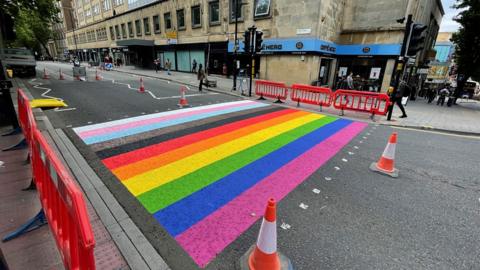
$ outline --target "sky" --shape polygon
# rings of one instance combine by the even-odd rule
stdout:
[[[451,6],[457,1],[453,0],[442,0],[443,7],[445,11],[445,15],[443,17],[442,22],[440,26],[440,32],[454,32],[459,29],[459,24],[452,19],[454,16],[458,14],[459,10],[451,8]]]

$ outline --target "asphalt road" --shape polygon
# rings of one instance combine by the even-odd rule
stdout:
[[[479,226],[480,192],[479,165],[480,142],[478,138],[369,125],[366,129],[278,204],[278,249],[291,259],[296,269],[477,269],[480,264],[480,231]],[[63,98],[75,111],[51,111],[47,113],[56,127],[63,128],[72,135],[71,127],[176,109],[179,85],[159,80],[145,79],[145,87],[161,99],[156,99],[148,94],[139,94],[125,85],[112,83],[111,79],[135,87],[138,77],[112,72],[105,72],[105,81],[74,82],[71,77],[64,81],[36,79],[33,83],[42,82],[43,86],[52,89],[47,95]],[[261,222],[257,222],[231,244],[208,265],[206,269],[233,269],[238,259],[256,240]],[[394,131],[399,132],[395,166],[400,170],[400,177],[395,179],[372,172],[368,169],[371,162],[378,159],[384,148],[389,135]],[[189,102],[194,106],[237,100],[238,98],[220,94],[202,94],[189,97]],[[172,252],[164,256],[172,269],[186,269],[192,266],[185,254]],[[165,238],[159,237],[155,246],[165,246],[174,251],[180,250],[174,241],[159,242]],[[91,159],[102,178],[112,178],[98,162]],[[47,90],[30,87],[33,95],[39,97]],[[90,151],[80,140],[74,140],[83,153]],[[151,234],[152,227],[145,226],[143,231]],[[49,64],[48,68],[52,71],[59,68]],[[199,94],[195,88],[188,94]],[[132,205],[129,214],[136,210]],[[177,260],[167,256],[178,256]]]

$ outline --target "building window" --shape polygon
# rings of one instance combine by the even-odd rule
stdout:
[[[124,39],[127,38],[127,34],[125,25],[123,22],[121,25],[122,36]]]
[[[93,8],[93,14],[96,15],[100,14],[100,8],[98,3],[94,5]]]
[[[123,0],[113,0],[114,6],[119,6],[123,4]]]
[[[219,9],[219,1],[214,1],[209,3],[209,20],[212,25],[220,24]]]
[[[133,25],[132,22],[128,22],[127,25],[128,30],[129,34],[129,37],[134,37]]]
[[[237,4],[237,17],[238,21],[243,21],[243,14],[242,1],[240,0],[230,0],[229,3],[230,1],[229,7],[230,5],[230,22],[233,23],[235,22],[235,4]],[[235,2],[239,1],[238,2],[238,3]]]
[[[88,17],[92,16],[91,15],[91,8],[88,8],[85,12],[85,16]]]
[[[118,24],[117,26],[116,24],[115,27],[116,38],[119,39],[121,38],[121,34],[119,28]]]
[[[201,13],[200,6],[195,6],[191,7],[191,12],[192,28],[202,27],[201,26]]]
[[[158,15],[156,15],[152,17],[154,29],[154,33],[157,34],[161,32],[160,27],[160,20]]]
[[[103,3],[103,10],[106,11],[110,10],[111,6],[110,1],[112,0],[104,0]]]
[[[138,37],[142,35],[142,32],[140,20],[136,20],[135,22],[136,36]]]
[[[172,27],[171,18],[171,14],[172,13],[168,12],[164,14],[164,20],[165,28],[167,29],[171,29]]]
[[[150,35],[150,28],[149,17],[147,17],[143,19],[144,31],[145,35]]]
[[[110,32],[110,36],[111,40],[115,40],[115,35],[114,30],[112,26],[109,27]]]
[[[270,7],[271,1],[269,0],[256,0],[255,3],[254,17],[262,17],[269,16],[270,12]]]
[[[178,30],[184,30],[185,28],[185,22],[184,9],[180,9],[182,10],[177,10],[176,14],[177,16],[177,26]]]

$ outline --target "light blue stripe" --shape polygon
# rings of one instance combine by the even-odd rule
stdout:
[[[165,121],[152,124],[122,130],[115,132],[89,137],[82,140],[88,145],[115,139],[123,137],[137,134],[171,126],[206,118],[225,114],[235,112],[262,107],[269,106],[268,104],[258,103],[250,105],[232,108],[211,112],[170,120]]]

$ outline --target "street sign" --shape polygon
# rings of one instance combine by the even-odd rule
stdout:
[[[421,68],[417,70],[417,74],[427,74],[429,73],[429,69],[427,68]]]

